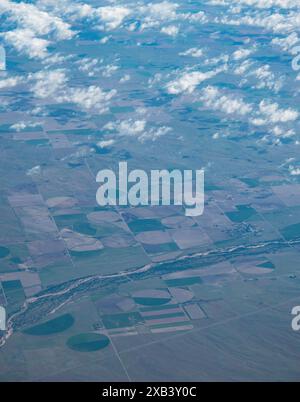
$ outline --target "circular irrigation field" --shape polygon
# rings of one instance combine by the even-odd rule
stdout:
[[[41,324],[31,327],[23,331],[25,334],[39,336],[43,336],[55,334],[62,332],[68,329],[73,325],[75,320],[71,314],[64,314],[52,320],[50,320]]]
[[[108,337],[104,335],[96,333],[83,333],[70,337],[67,342],[67,345],[70,349],[81,352],[90,352],[97,351],[103,349],[109,345],[110,341]]]

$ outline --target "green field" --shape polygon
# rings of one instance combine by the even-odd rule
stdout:
[[[3,258],[7,257],[8,256],[10,252],[8,248],[1,246],[0,247],[0,259]]]
[[[290,240],[295,239],[300,237],[300,223],[296,223],[298,224],[294,224],[287,226],[281,230],[282,235],[284,236],[286,240]]]
[[[74,323],[74,319],[72,315],[70,314],[64,314],[52,320],[50,320],[44,323],[34,326],[23,331],[25,334],[37,336],[43,336],[55,334],[65,331],[71,327]]]
[[[255,209],[254,209],[248,205],[237,205],[236,207],[238,211],[231,211],[226,213],[226,214],[231,221],[237,223],[245,221],[249,219],[255,215],[256,213]]]
[[[25,295],[24,290],[20,281],[18,280],[14,280],[10,281],[6,281],[2,282],[2,286],[5,294],[8,306],[7,309],[8,313],[11,314],[17,311],[23,304],[25,300]]]
[[[83,334],[75,335],[68,339],[67,344],[69,348],[79,352],[91,352],[95,351],[100,350],[108,346],[110,342],[108,337],[104,335],[99,334],[95,333],[81,333]]]
[[[162,230],[165,228],[164,227],[159,220],[153,219],[140,219],[128,223],[129,228],[136,234],[142,232],[147,231],[151,231]]]
[[[158,306],[166,304],[171,300],[171,296],[170,298],[166,298],[144,297],[135,297],[134,300],[136,303],[145,306]]]

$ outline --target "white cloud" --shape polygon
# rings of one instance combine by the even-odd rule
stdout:
[[[131,12],[129,8],[118,6],[107,6],[105,7],[100,7],[94,11],[94,15],[100,17],[100,19],[104,24],[104,28],[107,30],[112,30],[117,28],[121,25],[123,21],[130,13]]]
[[[215,17],[215,22],[218,23],[237,26],[246,25],[254,27],[259,27],[263,29],[271,31],[275,33],[285,34],[289,34],[294,31],[298,30],[300,23],[300,15],[299,11],[294,11],[294,10],[287,13],[283,13],[271,11],[256,13],[246,12],[246,14],[239,14],[234,17],[227,15],[220,17]]]
[[[39,0],[38,5],[45,10],[46,10],[72,22],[80,20],[86,20],[95,27],[106,30],[113,30],[121,26],[126,18],[132,13],[132,9],[128,7],[113,4],[108,6],[94,7],[88,4],[80,3],[76,3],[70,0]],[[106,39],[105,40],[100,43],[104,43]]]
[[[58,17],[47,13],[47,12],[39,10],[35,5],[22,2],[18,3],[7,0],[1,0],[0,7],[0,12],[9,14],[9,19],[17,23],[19,28],[31,30],[30,31],[34,34],[43,36],[52,33],[59,40],[71,39],[75,33],[70,30],[70,25]]]
[[[195,90],[198,85],[207,80],[215,76],[220,72],[224,70],[222,69],[212,71],[204,72],[197,71],[181,73],[178,78],[168,83],[166,87],[169,94],[175,94],[173,95],[179,94],[183,92],[191,93]]]
[[[172,3],[168,1],[163,1],[159,3],[149,3],[148,5],[142,6],[140,7],[139,11],[140,13],[145,15],[146,17],[146,21],[153,20],[173,20],[177,19],[177,15],[176,10],[178,9],[179,5],[176,3]]]
[[[218,88],[210,86],[204,88],[201,94],[200,100],[204,103],[205,106],[213,110],[220,111],[227,114],[247,115],[253,110],[252,106],[244,102],[241,98],[237,98],[232,95],[228,96],[221,93]]]
[[[160,137],[165,135],[172,130],[171,128],[166,126],[158,127],[152,127],[148,129],[146,127],[148,122],[144,119],[138,120],[129,119],[127,120],[107,123],[103,128],[112,131],[117,131],[120,135],[125,136],[136,137],[140,142],[144,142],[149,140],[154,141]]]
[[[79,107],[85,110],[99,113],[103,113],[107,111],[111,99],[116,93],[115,89],[106,92],[97,86],[92,86],[80,88],[69,88],[67,85],[68,79],[64,70],[44,70],[30,76],[29,79],[34,82],[31,88],[31,90],[37,98],[48,99],[54,102],[63,103],[67,102],[76,104]]]
[[[18,29],[6,32],[3,34],[5,41],[9,44],[14,47],[20,52],[32,58],[37,58],[42,59],[47,56],[47,47],[51,44],[48,40],[40,38],[35,37],[33,32],[28,29]]]
[[[240,49],[236,51],[235,51],[232,56],[234,60],[240,60],[246,58],[251,54],[253,53],[253,49]]]
[[[190,56],[196,58],[201,57],[203,54],[203,50],[198,48],[191,48],[183,52],[179,53],[180,56]]]
[[[108,36],[103,37],[100,41],[101,44],[105,44],[110,40],[111,36],[110,35]]]
[[[283,82],[283,78],[276,79],[275,75],[274,74],[271,70],[269,65],[265,65],[258,68],[250,74],[255,76],[258,81],[255,88],[260,89],[267,88],[276,92],[277,92],[282,88]]]
[[[289,167],[289,171],[292,176],[299,176],[300,174],[300,169],[299,167],[295,167],[291,165]]]
[[[78,66],[79,64],[79,69],[81,72],[86,73],[89,77],[93,77],[97,73],[101,70],[99,69],[101,68],[97,67],[99,60],[98,59],[85,57],[77,62]],[[99,61],[101,62],[103,61],[101,60]]]
[[[220,63],[223,64],[227,64],[229,60],[229,56],[226,54],[222,54],[216,57],[206,59],[204,62],[205,65],[219,65]]]
[[[300,42],[300,38],[298,36],[296,32],[291,33],[291,34],[284,38],[274,38],[271,43],[275,45],[277,45],[281,47],[284,51],[288,51],[290,49],[295,45]]]
[[[281,109],[277,103],[273,103],[269,101],[264,100],[259,103],[259,113],[261,117],[255,118],[251,121],[253,124],[258,126],[263,125],[272,124],[285,123],[292,122],[298,119],[299,115],[298,111],[294,109],[290,108],[285,109]]]
[[[35,81],[31,89],[35,96],[42,99],[49,98],[53,97],[62,90],[64,90],[66,84],[68,80],[64,70],[43,70],[39,72],[29,76],[29,79]]]
[[[111,64],[106,66],[103,69],[102,75],[105,77],[111,77],[113,73],[117,71],[120,68],[116,65]]]
[[[200,11],[196,13],[186,13],[178,12],[179,4],[172,2],[167,1],[163,1],[158,3],[151,3],[136,8],[134,12],[138,20],[142,20],[141,30],[157,27],[163,23],[167,21],[169,23],[176,21],[188,21],[192,23],[203,23],[207,22],[207,18],[204,12]]]
[[[273,7],[277,7],[285,9],[289,9],[298,8],[300,7],[299,2],[298,0],[211,0],[210,3],[216,5],[231,5],[231,6],[235,4],[239,6],[255,7],[261,9],[268,9]]]
[[[98,146],[103,149],[106,148],[110,147],[111,146],[115,143],[115,140],[114,139],[111,139],[107,140],[103,140],[98,142],[97,145]]]
[[[0,80],[0,89],[10,88],[14,87],[23,81],[22,80],[20,77],[9,77],[11,78],[7,78]]]
[[[33,128],[38,126],[42,123],[36,122],[27,122],[21,121],[19,122],[14,124],[10,126],[10,128],[19,132],[25,129],[26,128]]]
[[[207,17],[203,11],[199,11],[201,12],[193,13],[180,14],[180,18],[183,20],[185,20],[191,22],[204,23],[208,22],[208,18]]]
[[[40,165],[39,165],[32,167],[33,168],[27,170],[26,173],[27,176],[35,177],[36,176],[40,176],[42,172],[42,169]]]
[[[123,83],[129,81],[131,77],[130,76],[129,74],[125,74],[119,81],[121,83]]]
[[[74,103],[80,107],[89,111],[92,110],[99,113],[103,113],[108,110],[109,102],[116,93],[115,89],[105,93],[100,87],[94,86],[90,86],[86,88],[70,88],[56,98],[61,103],[67,102]]]
[[[287,130],[281,127],[277,126],[275,126],[275,127],[271,129],[271,133],[272,133],[277,137],[285,138],[289,138],[295,136],[296,132],[292,129]]]
[[[36,4],[38,8],[49,13],[62,16],[72,21],[88,18],[92,16],[95,9],[91,6],[87,4],[83,3],[76,3],[71,0],[37,0]]]
[[[253,62],[249,60],[244,60],[240,65],[235,68],[234,73],[234,74],[239,75],[245,75],[246,72],[250,69],[253,64]]]
[[[161,32],[170,36],[174,36],[173,37],[177,36],[178,32],[179,32],[179,28],[178,27],[174,25],[169,25],[171,26],[163,27],[161,30]]]
[[[63,55],[59,53],[54,53],[52,54],[51,54],[45,58],[42,59],[42,63],[47,66],[54,65],[56,66],[65,62],[73,58],[73,55]]]
[[[0,5],[0,12],[4,17],[6,21],[11,22],[15,25],[13,29],[6,31],[1,34],[6,42],[17,50],[32,58],[44,59],[47,55],[47,48],[52,41],[61,40],[67,40],[72,38],[76,34],[71,29],[70,24],[66,22],[60,17],[39,9],[37,5],[21,2],[15,2],[7,0],[1,0]]]
[[[146,120],[136,120],[134,121],[131,119],[128,120],[119,122],[120,123],[109,123],[104,126],[104,129],[113,130],[117,130],[120,134],[125,135],[134,136],[138,135],[144,131],[146,126]]]

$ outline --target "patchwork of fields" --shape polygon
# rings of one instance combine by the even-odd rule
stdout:
[[[300,304],[300,173],[299,74],[292,69],[292,48],[299,41],[299,1],[169,1],[111,2],[65,0],[63,5],[49,0],[20,2],[7,0],[0,5],[0,37],[6,52],[6,71],[0,70],[0,304],[6,308],[8,329],[0,333],[0,381],[106,381],[299,380],[300,336],[291,327],[291,307]],[[173,205],[100,207],[96,201],[98,170],[109,169],[117,172],[119,161],[127,161],[129,169],[205,170],[205,206],[203,215],[189,218],[182,207]],[[33,24],[31,14],[41,24]]]

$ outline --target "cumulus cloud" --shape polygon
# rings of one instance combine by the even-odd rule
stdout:
[[[28,29],[16,29],[11,31],[5,32],[3,35],[6,42],[10,45],[14,47],[18,51],[32,58],[37,58],[42,59],[47,56],[47,48],[50,44],[50,41],[40,38],[35,37],[33,32]]]
[[[39,122],[33,122],[29,121],[29,122],[20,121],[20,122],[14,124],[10,126],[10,128],[18,132],[19,132],[25,129],[26,128],[33,128],[41,125],[41,123]]]
[[[62,15],[62,14],[70,20],[73,21],[80,19],[88,18],[92,16],[94,8],[88,4],[82,3],[78,3],[71,0],[37,0],[36,5],[41,9],[56,15]]]
[[[283,34],[289,34],[294,31],[297,31],[299,26],[300,21],[300,17],[299,10],[291,10],[287,12],[283,12],[270,10],[263,12],[259,11],[254,13],[252,9],[243,13],[240,12],[235,15],[225,15],[221,17],[216,17],[215,22],[227,25],[231,25],[238,26],[246,25],[254,27],[259,27],[266,30],[276,33]],[[299,8],[299,2],[298,5]]]
[[[121,5],[112,3],[108,5],[98,7],[87,4],[74,2],[70,0],[37,0],[35,11],[40,10],[45,20],[44,26],[50,31],[50,27],[56,26],[55,29],[61,33],[70,31],[69,24],[82,20],[87,20],[96,28],[109,31],[125,26],[130,30],[138,29],[142,31],[149,28],[160,28],[165,33],[174,36],[178,27],[175,28],[174,21],[188,21],[192,23],[203,23],[207,22],[207,18],[204,12],[200,11],[191,13],[179,12],[180,6],[176,3],[168,1],[152,2],[145,4],[137,2],[136,4],[128,2],[128,4]],[[47,13],[49,21],[52,16],[51,24],[46,25],[47,21]],[[171,25],[166,27],[165,22]]]
[[[108,148],[114,144],[115,142],[115,140],[114,139],[110,139],[108,140],[103,140],[98,142],[97,145],[99,147],[102,149]]]
[[[177,10],[179,6],[177,3],[167,1],[163,1],[159,3],[149,3],[148,5],[144,5],[140,7],[139,11],[140,13],[145,15],[146,16],[145,21],[147,22],[151,21],[164,20],[174,20],[177,18],[177,14],[176,10]]]
[[[187,48],[178,55],[192,57],[188,59],[177,58],[178,64],[185,66],[175,71],[161,69],[153,71],[153,78],[149,80],[149,86],[159,86],[172,95],[191,94],[203,103],[204,107],[230,115],[246,116],[250,114],[249,121],[256,125],[270,125],[265,131],[278,139],[295,136],[295,130],[285,128],[286,124],[293,123],[298,117],[297,110],[290,108],[283,109],[276,103],[262,101],[258,107],[239,94],[247,87],[250,97],[254,93],[253,89],[264,89],[257,94],[266,98],[268,91],[279,92],[284,82],[271,58],[268,64],[261,65],[262,58],[251,59],[251,54],[258,49],[263,49],[265,42],[258,42],[257,49],[254,43],[255,35],[248,40],[242,39],[242,44],[230,51],[229,46],[220,46],[222,23],[240,26],[244,24],[278,33],[272,41],[272,45],[279,46],[285,51],[289,51],[300,41],[293,29],[299,30],[300,23],[299,0],[215,0],[210,2],[216,5],[229,6],[223,14],[211,13],[206,14],[198,8],[196,12],[186,12],[187,5],[170,1],[150,2],[121,2],[109,1],[107,6],[91,5],[69,0],[36,0],[34,4],[1,0],[0,9],[12,28],[2,34],[4,40],[20,52],[32,58],[40,59],[44,70],[29,76],[29,87],[35,97],[43,100],[42,104],[71,102],[87,112],[103,113],[107,111],[116,91],[103,90],[95,81],[109,78],[119,68],[120,74],[116,74],[114,82],[123,83],[130,79],[131,71],[121,70],[124,60],[118,60],[116,55],[106,59],[108,47],[102,46],[103,60],[85,56],[71,68],[50,70],[53,64],[67,62],[66,55],[49,53],[57,41],[70,39],[77,33],[72,28],[79,30],[82,25],[107,31],[113,31],[124,27],[136,33],[129,33],[130,38],[136,38],[141,31],[151,28],[175,38],[179,31],[184,34],[199,25],[208,21],[220,23],[221,28],[209,36],[201,68],[196,59],[202,57],[201,38],[187,42]],[[137,118],[111,123],[110,131],[136,138],[140,141],[154,140],[170,131],[169,126],[150,127],[148,115],[137,115]],[[203,84],[214,84],[215,80],[207,82],[221,72],[228,72],[227,77],[219,76],[223,84],[241,85],[238,94],[212,86],[201,89]],[[7,88],[18,85],[21,81],[17,76],[0,80],[0,88]],[[88,82],[96,85],[81,86],[82,80],[71,85],[72,79],[78,78],[78,70],[90,78]],[[102,44],[115,34],[102,32]],[[190,100],[192,96],[185,96],[172,101],[180,103],[184,97]],[[143,32],[141,44],[150,37]],[[132,72],[132,85],[135,85],[135,72]],[[252,31],[243,28],[243,33]],[[159,41],[164,41],[164,37],[159,37]],[[273,47],[272,52],[279,50]],[[269,34],[263,38],[268,40]],[[80,75],[80,80],[86,78]],[[74,67],[79,69],[73,72]]]
[[[123,6],[115,5],[104,6],[98,7],[94,7],[88,4],[74,2],[70,0],[38,0],[38,6],[44,10],[56,15],[62,18],[66,18],[71,23],[82,20],[87,20],[94,25],[94,27],[106,30],[113,30],[121,26],[124,21],[131,13],[131,8]]]
[[[253,66],[253,62],[250,60],[244,60],[243,62],[234,69],[234,74],[239,75],[245,75],[246,72]]]
[[[27,170],[26,173],[27,176],[35,177],[36,176],[40,176],[42,172],[42,169],[40,165],[39,165],[32,167],[33,168]]]
[[[125,74],[119,81],[120,83],[124,83],[130,80],[131,76],[130,78],[130,74]]]
[[[128,120],[127,120],[115,123],[113,122],[107,123],[104,127],[104,129],[111,130],[117,130],[120,134],[125,135],[134,136],[138,135],[144,131],[146,126],[146,120],[134,120],[130,119]]]
[[[284,123],[293,122],[298,119],[299,113],[295,109],[289,108],[284,109],[279,107],[278,103],[273,103],[270,101],[264,100],[259,103],[259,111],[260,117],[252,119],[252,123],[258,126],[262,125]]]
[[[102,113],[106,112],[108,109],[110,101],[116,93],[115,89],[105,93],[100,87],[94,86],[90,86],[86,88],[70,88],[56,98],[60,103],[68,102],[73,103],[84,109],[88,111],[94,110],[95,112]]]
[[[186,72],[180,73],[179,77],[172,81],[168,83],[166,87],[168,93],[176,95],[184,92],[191,93],[195,90],[198,85],[207,80],[215,76],[224,69],[218,69],[211,71],[204,72],[196,71]]]
[[[141,20],[141,30],[149,28],[157,27],[161,25],[167,21],[168,23],[178,21],[188,21],[192,23],[203,23],[207,22],[207,18],[204,12],[200,11],[195,13],[190,13],[178,12],[179,4],[172,2],[167,1],[163,1],[158,3],[151,3],[136,8],[134,12],[138,20]]]
[[[207,58],[204,62],[205,65],[209,65],[213,66],[223,64],[227,64],[229,61],[229,55],[225,54],[221,54],[221,55],[215,57],[209,58]]]
[[[102,23],[103,22],[104,24],[104,28],[107,30],[111,30],[115,29],[121,25],[123,21],[131,12],[129,8],[118,6],[107,6],[103,7],[99,7],[98,9],[94,10],[94,16],[99,16]]]
[[[42,11],[36,6],[32,4],[22,2],[18,3],[7,0],[2,0],[0,4],[0,12],[6,13],[9,17],[10,20],[17,23],[19,28],[29,30],[34,34],[43,36],[51,33],[59,40],[69,39],[73,37],[74,33],[70,28],[70,25],[58,17]]]
[[[99,60],[95,58],[91,58],[85,57],[84,58],[79,60],[76,64],[78,64],[79,68],[79,72],[80,71],[87,74],[90,77],[92,77],[100,71],[100,67],[98,66],[99,62]],[[103,60],[100,60],[100,64],[102,61]]]
[[[263,65],[259,65],[258,63],[248,59],[238,65],[234,64],[233,69],[234,74],[243,76],[243,80],[241,81],[240,85],[247,83],[249,86],[249,80],[252,88],[261,89],[268,89],[274,91],[275,93],[279,92],[283,85],[284,81],[284,75],[278,76],[271,70],[271,66],[267,64]],[[241,55],[248,56],[250,52],[242,52],[242,54],[238,51],[233,53],[233,59],[238,61],[244,57]]]
[[[109,106],[110,101],[116,93],[116,90],[104,91],[99,86],[91,86],[80,88],[70,88],[67,86],[68,78],[64,70],[43,70],[35,74],[32,74],[28,79],[33,82],[31,90],[37,98],[52,100],[54,102],[63,103],[67,102],[76,104],[79,107],[88,111],[93,111],[99,113],[103,113],[107,111]]]
[[[109,65],[108,65],[103,68],[102,75],[107,78],[112,76],[114,72],[115,72],[120,68],[117,65],[111,64]]]
[[[203,54],[203,50],[198,48],[191,48],[183,52],[180,52],[179,55],[181,56],[190,56],[196,58],[201,57]]]
[[[70,24],[66,22],[61,18],[39,9],[36,5],[22,2],[17,3],[7,0],[2,0],[0,4],[0,12],[7,21],[14,24],[14,28],[2,33],[3,38],[9,45],[14,47],[18,51],[32,58],[44,59],[47,55],[47,49],[52,41],[61,40],[67,40],[72,38],[76,34],[72,30]]]
[[[7,78],[0,80],[0,89],[11,88],[16,86],[22,82],[22,78],[20,77],[9,77],[11,78]]]
[[[29,79],[35,81],[31,89],[35,96],[42,99],[54,97],[59,91],[64,90],[68,79],[64,70],[43,70],[39,72],[31,75],[30,74]]]
[[[283,77],[281,77],[277,79],[271,69],[269,65],[265,65],[260,67],[253,71],[250,75],[254,75],[257,79],[258,81],[255,88],[260,89],[267,88],[276,92],[277,92],[282,88],[283,82]]]
[[[295,136],[296,134],[294,130],[292,129],[287,130],[282,127],[276,126],[270,130],[271,133],[275,135],[275,137],[285,138],[289,138]]]
[[[213,110],[219,111],[229,115],[232,114],[242,115],[243,116],[249,114],[253,109],[251,105],[246,103],[240,98],[235,97],[232,95],[228,95],[222,94],[218,88],[211,86],[207,86],[209,87],[204,88],[201,94],[200,99],[204,104],[207,107]]]
[[[216,5],[232,5],[245,6],[249,7],[249,6],[258,8],[263,9],[267,9],[275,7],[286,9],[300,8],[299,1],[297,0],[211,0],[210,3]]]
[[[161,32],[168,35],[173,37],[177,36],[177,35],[179,31],[179,27],[178,27],[174,25],[169,25],[171,26],[163,27],[161,30]]]
[[[300,38],[298,36],[296,32],[294,32],[292,33],[286,37],[282,38],[276,38],[272,39],[271,43],[275,45],[280,46],[284,51],[288,51],[289,50],[295,45],[300,42]]]
[[[144,142],[149,140],[154,141],[160,137],[165,135],[172,130],[171,128],[166,126],[159,127],[155,127],[147,128],[147,121],[144,119],[137,120],[131,119],[126,120],[107,123],[103,128],[110,131],[115,131],[119,134],[123,136],[136,137],[140,142]]]
[[[236,51],[235,51],[232,56],[234,60],[240,60],[246,58],[251,54],[252,54],[254,50],[252,49],[240,49]]]
[[[299,167],[295,167],[292,165],[289,166],[289,171],[292,176],[299,176],[300,174],[300,169]]]

